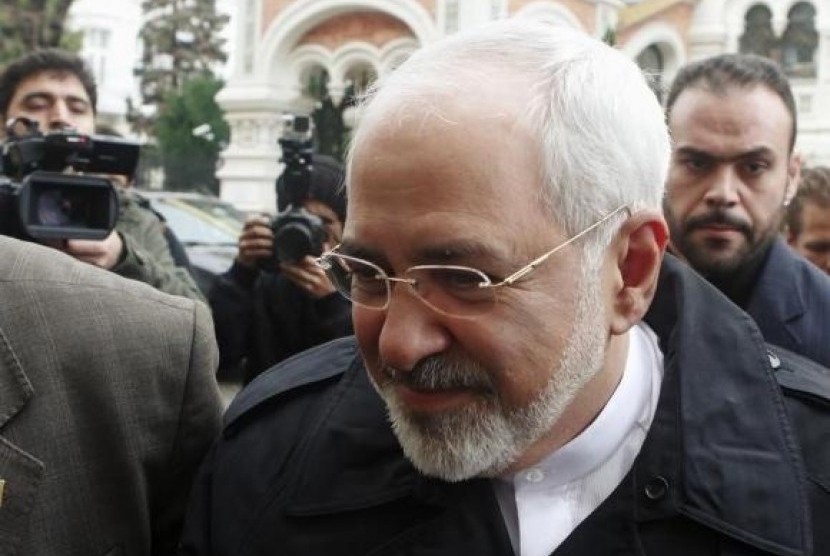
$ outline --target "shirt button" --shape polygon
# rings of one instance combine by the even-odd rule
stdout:
[[[525,477],[528,482],[533,483],[538,483],[542,481],[545,476],[544,472],[538,469],[531,469],[526,473]]]
[[[668,481],[663,477],[658,475],[649,480],[645,487],[644,492],[646,496],[649,500],[656,501],[660,500],[665,497],[668,491],[669,487]]]

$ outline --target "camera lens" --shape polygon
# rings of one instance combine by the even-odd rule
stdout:
[[[40,194],[36,200],[36,207],[38,221],[41,225],[57,227],[65,227],[83,222],[83,218],[79,218],[82,208],[79,204],[80,199],[73,199],[63,191],[56,189],[47,189]]]
[[[286,262],[297,262],[303,259],[307,255],[314,254],[313,241],[312,234],[308,227],[298,223],[291,223],[279,229],[275,238],[275,247],[278,260]]]

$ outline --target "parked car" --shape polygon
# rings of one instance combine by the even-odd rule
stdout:
[[[237,253],[237,242],[247,215],[229,203],[218,198],[195,193],[137,190],[138,194],[149,201],[151,208],[163,218],[184,247],[190,261],[195,280],[202,291],[206,295],[218,275],[228,271]]]

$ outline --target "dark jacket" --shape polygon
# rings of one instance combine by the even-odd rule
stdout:
[[[618,487],[556,550],[555,555],[737,556],[830,554],[830,403],[830,379],[825,368],[778,350],[771,356],[753,320],[685,266],[667,256],[656,296],[646,320],[659,336],[666,366],[655,418],[634,465]],[[352,339],[344,339],[297,357],[261,377],[239,395],[226,414],[224,432],[202,469],[189,510],[184,540],[185,554],[236,556],[261,555],[511,555],[513,550],[489,479],[447,483],[420,475],[405,459],[387,421],[383,403],[371,387]]]
[[[263,371],[291,356],[307,349],[352,333],[351,304],[337,292],[318,299],[314,298],[279,273],[252,270],[235,263],[231,269],[217,279],[208,297],[213,314],[220,353],[220,369],[231,369],[245,359],[244,379],[246,383]]]
[[[119,205],[119,216],[115,229],[120,235],[124,245],[124,252],[121,260],[112,268],[113,272],[123,277],[146,283],[165,293],[181,296],[204,302],[204,298],[188,269],[177,265],[172,255],[170,241],[165,235],[165,226],[155,213],[143,204],[140,197],[130,191],[117,189]]]
[[[826,367],[830,367],[830,277],[791,249],[779,238],[771,248],[766,261],[758,277],[746,310],[755,320],[767,341],[813,359]]]

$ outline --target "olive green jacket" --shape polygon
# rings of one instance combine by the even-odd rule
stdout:
[[[124,250],[121,258],[112,271],[123,277],[144,282],[165,293],[181,296],[205,302],[205,300],[195,281],[186,269],[176,265],[172,257],[167,241],[164,236],[163,222],[148,208],[143,207],[135,195],[127,191],[118,190],[119,216],[115,229],[120,235],[124,245]]]

